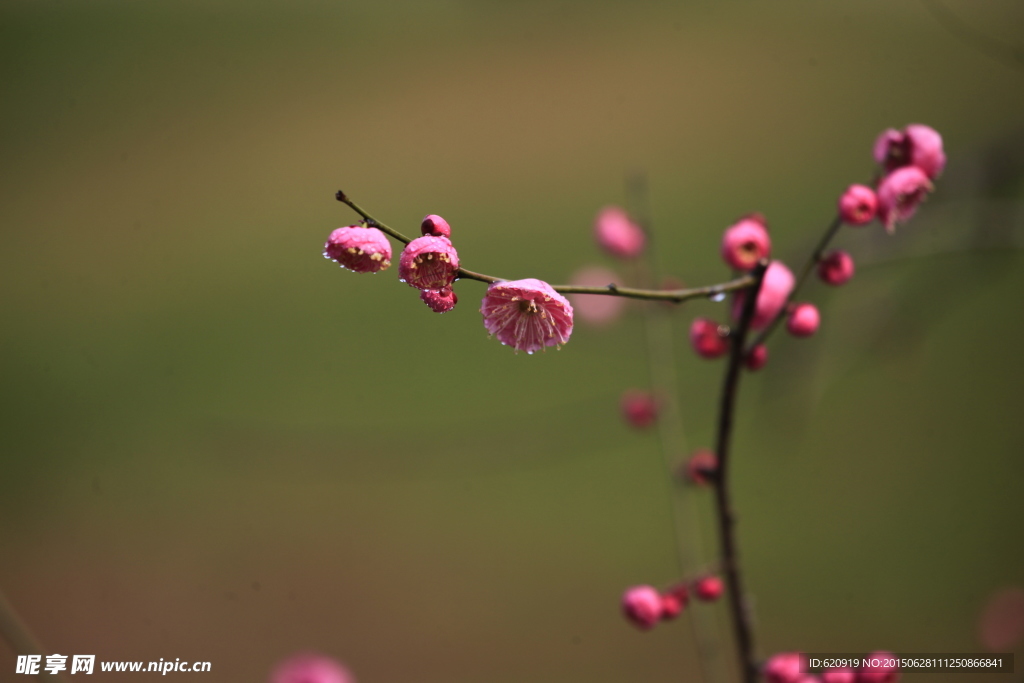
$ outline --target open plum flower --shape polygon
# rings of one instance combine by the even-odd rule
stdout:
[[[567,299],[552,288],[548,283],[530,278],[513,281],[496,282],[490,285],[481,306],[485,326],[489,333],[497,337],[502,343],[531,354],[548,346],[558,346],[568,341],[573,330],[573,308]]]

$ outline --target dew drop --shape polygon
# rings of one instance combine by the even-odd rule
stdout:
[[[718,292],[712,295],[708,298],[714,302],[721,302],[726,298],[726,294],[723,292]]]

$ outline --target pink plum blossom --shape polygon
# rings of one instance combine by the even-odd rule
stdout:
[[[853,277],[855,268],[853,259],[848,252],[841,250],[833,250],[822,257],[818,264],[817,272],[821,280],[827,284],[835,286],[845,284]]]
[[[625,308],[626,302],[623,297],[603,295],[577,294],[569,294],[568,297],[578,318],[595,326],[606,326],[617,320]],[[597,287],[620,282],[619,277],[611,270],[597,266],[589,266],[578,271],[569,279],[573,285]]]
[[[447,238],[426,235],[411,241],[404,249],[399,259],[399,275],[401,280],[413,287],[424,290],[439,290],[450,285],[456,278],[459,267],[459,259],[456,251]]]
[[[787,330],[796,337],[808,337],[813,335],[817,330],[820,324],[820,315],[817,308],[813,304],[807,303],[802,303],[795,306],[791,312],[787,320]]]
[[[766,258],[770,255],[771,243],[763,217],[758,214],[753,214],[742,219],[738,222],[725,230],[721,247],[721,254],[726,263],[737,270],[751,270],[762,258]]]
[[[355,683],[355,680],[349,671],[338,662],[328,657],[312,653],[297,655],[283,661],[275,668],[270,677],[270,683]]]
[[[796,683],[803,675],[800,670],[801,660],[800,652],[786,652],[773,655],[764,665],[763,673],[768,683]]]
[[[907,222],[914,214],[918,206],[934,188],[924,171],[915,166],[906,166],[893,171],[882,180],[878,188],[879,216],[889,234],[893,233],[897,224]]]
[[[450,286],[437,290],[422,290],[420,296],[421,300],[433,311],[439,313],[444,313],[452,310],[455,306],[458,300],[457,296]]]
[[[700,356],[707,359],[719,358],[727,353],[729,349],[729,343],[726,330],[715,321],[705,318],[696,318],[690,326],[690,341],[695,352]]]
[[[775,260],[770,263],[764,275],[762,285],[756,301],[754,315],[750,325],[755,329],[761,329],[770,323],[782,310],[795,285],[795,279],[792,273],[782,262]],[[732,315],[739,320],[745,298],[745,292],[740,291],[736,296]]]
[[[421,223],[421,231],[424,236],[431,236],[442,237],[450,239],[451,235],[451,229],[447,221],[439,215],[430,214],[425,216]]]
[[[531,354],[548,346],[558,346],[568,341],[573,330],[573,308],[567,299],[553,289],[548,283],[530,278],[514,281],[504,281],[491,284],[483,300],[481,310],[483,315],[485,328],[502,343]]]
[[[663,606],[662,598],[658,591],[652,587],[644,585],[633,587],[625,591],[622,600],[622,610],[627,618],[642,630],[649,630],[661,619]]]
[[[387,238],[380,230],[354,225],[335,229],[330,235],[325,245],[324,256],[338,263],[343,267],[358,273],[370,273],[380,271],[390,267],[392,254],[391,246]]]
[[[929,126],[918,124],[910,124],[902,132],[892,129],[885,130],[876,140],[873,151],[875,160],[890,172],[896,169],[908,166],[917,166],[931,179],[937,178],[943,171],[946,161],[941,135]]]
[[[649,391],[631,389],[624,392],[620,400],[620,409],[625,420],[634,428],[643,429],[647,428],[654,424],[657,418],[658,410],[658,402],[655,396]]]
[[[861,226],[871,222],[876,215],[878,203],[877,197],[873,189],[864,185],[856,184],[849,186],[841,196],[838,202],[838,208],[841,219],[844,223],[856,226]]]
[[[604,250],[614,256],[625,259],[634,258],[642,253],[646,242],[646,235],[640,226],[632,220],[624,210],[618,207],[608,207],[600,211],[595,221],[595,236],[598,243]]]

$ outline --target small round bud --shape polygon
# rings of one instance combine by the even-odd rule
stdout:
[[[854,261],[848,252],[841,250],[834,250],[826,254],[819,262],[817,271],[821,280],[827,284],[835,286],[844,284],[854,276]]]
[[[865,225],[873,220],[876,214],[878,206],[877,197],[873,189],[864,185],[856,184],[849,186],[841,196],[838,202],[838,209],[842,221],[850,225],[859,226]]]
[[[851,668],[833,668],[822,671],[821,678],[822,683],[855,683],[856,679],[856,674]]]
[[[450,239],[451,235],[451,230],[447,221],[438,215],[431,214],[424,217],[421,224],[421,231],[424,236],[444,237]]]
[[[437,313],[444,313],[452,310],[459,299],[451,287],[446,287],[439,290],[422,290],[420,294],[421,300],[432,310]]]
[[[749,351],[744,359],[744,364],[747,369],[752,371],[756,371],[762,368],[767,363],[768,357],[768,352],[767,347],[763,344],[758,344]]]
[[[343,267],[358,273],[369,273],[381,271],[389,267],[391,263],[392,251],[388,239],[380,230],[353,225],[336,229],[330,235],[324,247],[324,256],[338,263]]]
[[[796,337],[808,337],[814,334],[818,329],[820,322],[820,316],[818,310],[813,304],[807,303],[802,303],[795,306],[789,316],[787,323],[787,330]]]
[[[685,602],[679,596],[672,593],[661,594],[661,619],[666,621],[676,618],[682,611],[685,606]]]
[[[646,242],[646,236],[642,228],[633,221],[624,210],[618,207],[607,207],[598,214],[595,223],[595,237],[599,245],[611,255],[625,259],[634,258],[642,253]]]
[[[878,214],[888,233],[893,233],[897,224],[907,222],[914,214],[918,206],[934,188],[925,172],[915,166],[906,166],[894,170],[881,181],[878,188]]]
[[[401,280],[413,287],[425,290],[439,290],[449,286],[455,280],[459,267],[459,261],[457,253],[449,240],[444,237],[424,236],[411,241],[404,249],[399,260],[399,275]]]
[[[800,653],[796,652],[786,652],[774,655],[765,663],[763,672],[768,683],[797,683],[803,675],[800,670]]]
[[[638,429],[644,429],[653,425],[656,421],[658,413],[658,403],[655,397],[651,392],[634,389],[625,391],[620,400],[620,408],[623,416],[629,425]]]
[[[900,677],[898,667],[894,666],[895,662],[895,655],[887,651],[876,651],[867,655],[868,665],[861,668],[858,673],[858,683],[896,683]]]
[[[717,458],[714,452],[708,449],[700,449],[695,451],[686,463],[685,472],[687,479],[695,485],[702,486],[709,484],[717,474],[718,468],[718,463]]]
[[[703,358],[712,359],[725,355],[729,349],[729,344],[726,330],[719,324],[709,319],[703,318],[698,318],[693,321],[690,330],[690,341],[696,353]]]
[[[724,590],[724,583],[718,576],[710,575],[697,580],[694,585],[694,593],[698,599],[708,602],[716,601],[720,598]]]
[[[637,586],[629,589],[624,593],[622,600],[622,609],[625,616],[635,625],[642,630],[650,630],[662,617],[662,598],[658,591],[650,586]]]
[[[725,230],[721,247],[721,253],[723,258],[728,265],[739,270],[750,270],[763,258],[770,256],[771,242],[763,218],[756,214],[744,218]]]
[[[349,671],[336,661],[323,655],[309,653],[295,656],[283,661],[275,668],[270,677],[271,683],[355,683],[355,680]]]

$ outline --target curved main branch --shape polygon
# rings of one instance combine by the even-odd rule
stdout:
[[[569,285],[552,285],[555,291],[565,294],[586,294],[616,296],[639,299],[668,301],[677,303],[694,298],[710,298],[754,286],[754,277],[746,275],[730,281],[701,287],[670,290],[659,290],[623,287],[613,283],[601,287]],[[377,220],[339,190],[336,194],[336,199],[347,205],[360,215],[368,226],[377,228],[403,244],[408,244],[413,239]],[[507,279],[475,272],[460,267],[457,279],[470,279],[488,283],[506,281]]]

